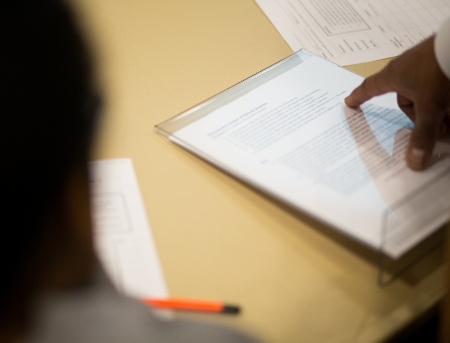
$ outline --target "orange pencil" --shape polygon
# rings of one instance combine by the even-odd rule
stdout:
[[[192,311],[200,311],[220,313],[234,314],[238,314],[240,312],[240,308],[238,306],[230,305],[225,304],[219,301],[200,300],[196,299],[174,298],[147,298],[142,300],[145,303],[153,307],[158,308],[181,310]]]

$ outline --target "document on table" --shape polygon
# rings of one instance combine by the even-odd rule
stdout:
[[[407,49],[433,34],[450,15],[450,0],[255,0],[256,2],[294,51],[303,48],[343,66],[397,56]]]
[[[127,159],[110,159],[90,162],[90,174],[91,200],[94,236],[94,241],[99,259],[118,291],[125,295],[139,299],[151,297],[166,297],[168,293],[159,259],[148,221],[131,160]]]
[[[449,197],[445,196],[450,190],[450,160],[447,156],[450,146],[441,141],[435,151],[441,159],[425,172],[414,172],[407,168],[404,157],[412,123],[398,108],[395,95],[390,94],[376,98],[356,110],[344,106],[344,98],[362,81],[361,77],[309,52],[303,50],[191,109],[157,126],[157,130],[176,143],[215,165],[290,205],[316,218],[374,248],[381,249],[391,257],[398,258],[449,219]]]

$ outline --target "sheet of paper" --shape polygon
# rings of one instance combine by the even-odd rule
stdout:
[[[439,143],[441,161],[422,173],[414,172],[407,168],[404,157],[412,123],[398,108],[394,93],[379,97],[367,103],[357,111],[345,106],[343,100],[361,81],[361,77],[310,53],[303,51],[298,54],[303,62],[233,101],[173,133],[170,139],[251,184],[371,246],[378,249],[389,240],[388,255],[398,257],[448,218],[448,212],[438,206],[438,213],[428,222],[418,223],[417,216],[425,205],[450,189],[450,179],[437,177],[444,173],[449,174],[450,159],[444,157],[450,150],[447,144]],[[429,195],[415,198],[414,202],[405,201],[437,179],[447,180]],[[417,228],[409,224],[420,223]]]
[[[361,63],[396,56],[400,54],[407,49],[425,39],[438,30],[443,21],[450,16],[450,0],[255,0],[256,2],[294,51],[304,48],[318,55],[328,59],[340,65],[347,65]]]
[[[118,291],[125,295],[139,299],[149,297],[163,297],[168,296],[168,292],[154,241],[146,214],[131,159],[111,159],[91,162],[90,167],[91,201],[95,245],[100,260]]]

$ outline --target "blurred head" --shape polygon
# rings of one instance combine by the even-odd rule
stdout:
[[[11,317],[12,310],[22,311],[38,290],[53,285],[63,285],[70,277],[58,274],[64,265],[79,262],[81,271],[92,257],[91,253],[86,168],[90,147],[96,100],[92,90],[89,57],[70,11],[60,0],[2,0],[0,4],[0,74],[1,156],[0,193],[3,199],[2,212],[2,237],[4,248],[0,250],[0,262],[2,266],[1,307],[2,320]]]

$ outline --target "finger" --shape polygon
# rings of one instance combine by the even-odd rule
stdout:
[[[415,113],[414,104],[410,99],[405,97],[402,95],[397,93],[397,102],[401,110],[414,122],[415,118]]]
[[[438,137],[442,137],[446,135],[448,132],[448,124],[444,121],[440,124],[438,134]]]
[[[376,74],[365,79],[360,86],[353,90],[353,91],[349,96],[345,98],[345,102],[347,106],[352,107],[357,107],[373,97],[389,92],[394,90],[389,81],[389,74],[387,73],[385,68],[380,72]]]
[[[449,115],[445,115],[443,120],[440,126],[439,133],[439,137],[441,137],[447,135],[450,131],[450,118],[447,116]]]
[[[439,135],[439,129],[442,122],[442,118],[438,113],[434,112],[430,115],[426,115],[425,111],[417,113],[415,125],[412,131],[407,153],[406,161],[410,168],[416,170],[421,170],[427,167],[431,159],[433,149]],[[428,111],[432,111],[432,107],[430,107]]]

